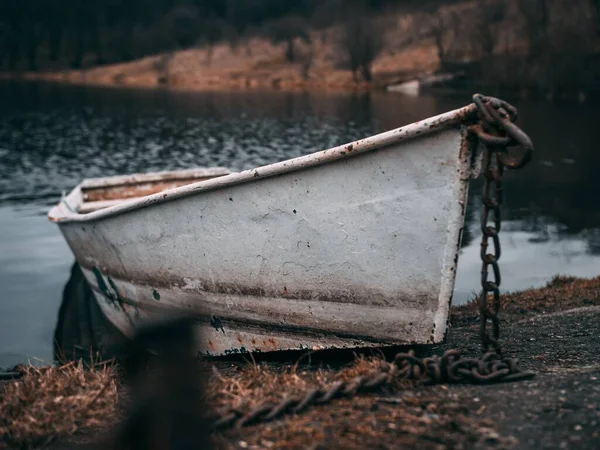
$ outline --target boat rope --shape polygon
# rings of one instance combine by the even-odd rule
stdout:
[[[499,287],[501,280],[499,261],[501,253],[499,234],[501,226],[502,178],[505,168],[516,170],[525,167],[531,159],[534,148],[530,139],[515,123],[517,116],[517,109],[505,101],[475,93],[473,101],[477,108],[475,117],[468,118],[467,127],[470,136],[484,146],[484,178],[481,221],[482,236],[480,257],[482,262],[481,279],[481,293],[477,299],[480,316],[480,336],[483,352],[479,358],[468,357],[453,349],[445,351],[442,356],[416,357],[413,350],[396,354],[392,362],[380,361],[380,367],[366,375],[360,376],[348,382],[338,381],[326,387],[315,388],[300,396],[287,396],[277,402],[264,402],[252,408],[238,407],[229,407],[216,411],[210,419],[213,431],[271,421],[291,413],[299,413],[314,405],[325,405],[338,398],[348,398],[360,393],[365,393],[402,379],[414,380],[426,384],[453,383],[492,383],[518,381],[533,378],[536,373],[519,369],[517,359],[503,356],[499,341],[500,331],[499,312],[501,304]],[[490,239],[493,246],[493,253],[487,253]],[[493,281],[488,280],[491,265]],[[491,334],[487,329],[491,322]],[[491,218],[493,225],[488,224]]]

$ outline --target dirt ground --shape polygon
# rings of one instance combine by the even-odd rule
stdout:
[[[562,449],[568,448],[589,449],[600,448],[600,322],[600,306],[585,306],[564,311],[519,318],[503,324],[503,345],[507,352],[519,359],[522,368],[538,372],[534,380],[487,385],[461,385],[413,386],[354,399],[314,409],[307,415],[266,426],[258,426],[221,436],[225,448],[324,448],[411,448],[428,449],[471,448]],[[478,323],[463,324],[451,330],[447,344],[423,353],[438,353],[447,348],[458,348],[470,354],[477,354],[480,346],[477,337]]]
[[[527,381],[486,385],[444,385],[426,386],[404,381],[390,384],[374,392],[349,399],[334,400],[331,404],[312,407],[305,412],[268,423],[220,432],[214,435],[215,448],[353,449],[358,448],[479,449],[562,449],[567,448],[600,449],[600,277],[590,280],[556,278],[547,287],[505,296],[501,341],[506,354],[519,358],[521,368],[536,371],[536,377]],[[211,401],[222,404],[238,397],[257,403],[266,398],[280,398],[286,392],[305,391],[309,386],[324,385],[371,370],[377,362],[366,353],[356,361],[350,352],[313,354],[309,364],[307,358],[296,364],[301,355],[281,360],[270,358],[249,363],[241,358],[213,361],[213,378],[209,384]],[[418,355],[437,354],[448,348],[457,348],[469,355],[479,355],[478,320],[473,305],[455,309],[447,344],[440,346],[417,349]],[[106,435],[81,426],[77,432],[57,438],[50,448],[57,450],[97,447],[97,438]],[[384,352],[389,357],[396,350],[390,349]]]

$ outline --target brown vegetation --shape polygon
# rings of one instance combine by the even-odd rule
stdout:
[[[338,399],[326,408],[314,407],[299,415],[292,415],[274,422],[215,434],[214,441],[219,448],[300,448],[335,441],[338,447],[367,448],[377,445],[389,448],[404,446],[410,448],[463,448],[486,442],[494,444],[496,449],[511,445],[511,438],[502,438],[493,423],[475,413],[460,402],[455,390],[419,388],[408,381],[395,381],[371,395],[362,395],[354,399]],[[24,368],[24,379],[6,384],[0,391],[0,440],[23,449],[63,439],[74,434],[93,440],[98,438],[98,430],[110,430],[124,415],[132,398],[139,398],[123,385],[112,366],[97,366],[87,369],[81,364],[71,363],[65,366],[41,369],[32,367]],[[312,355],[308,353],[294,364],[257,363],[249,359],[245,365],[238,362],[214,361],[207,387],[208,402],[215,408],[234,406],[247,410],[260,403],[304,392],[315,386],[328,386],[339,380],[350,380],[359,375],[368,373],[381,364],[379,356],[359,356],[351,363],[333,368],[310,360]],[[600,278],[580,279],[569,277],[556,277],[545,287],[503,296],[504,313],[515,318],[566,310],[577,307],[600,305]],[[453,323],[464,321],[467,325],[462,332],[472,334],[470,327],[477,308],[473,304],[455,309]],[[180,375],[167,367],[160,379],[149,377],[160,387],[179,384]],[[168,402],[162,401],[159,407],[153,408],[142,402],[144,412],[163,410]],[[183,371],[188,375],[194,371]]]
[[[344,8],[332,1],[315,10],[311,18],[296,14],[285,15],[240,32],[227,20],[217,17],[206,20],[199,11],[188,6],[177,6],[164,17],[159,28],[146,36],[148,40],[157,39],[164,44],[163,54],[131,62],[65,72],[29,72],[20,76],[70,82],[109,85],[154,86],[160,85],[189,89],[219,89],[273,87],[283,89],[314,88],[377,88],[440,71],[464,74],[470,91],[477,85],[487,89],[501,86],[512,91],[538,93],[551,97],[567,95],[581,98],[585,93],[597,90],[596,80],[600,71],[600,34],[598,1],[586,1],[573,4],[556,0],[466,0],[461,2],[442,3],[431,1],[405,8],[391,4],[383,11],[368,7],[366,2],[351,2]],[[160,48],[153,44],[141,45],[139,54],[148,54]]]
[[[63,366],[38,368],[33,366],[24,366],[20,368],[24,375],[22,380],[8,383],[0,387],[0,441],[17,448],[31,448],[44,446],[55,440],[69,436],[81,430],[94,429],[107,425],[107,421],[115,420],[119,396],[118,384],[113,367],[109,365],[102,365],[86,371],[82,363],[71,362]]]
[[[514,293],[508,293],[501,296],[501,306],[503,314],[512,315],[526,315],[543,314],[583,307],[600,305],[600,277],[585,279],[567,276],[555,276],[546,286]],[[455,319],[468,315],[472,316],[477,309],[477,303],[475,299],[467,304],[455,308],[453,315]]]
[[[411,390],[412,383],[405,381],[387,386],[376,398],[365,396],[353,400],[341,399],[326,408],[327,414],[317,406],[300,415],[287,417],[280,421],[243,429],[235,429],[215,434],[213,440],[216,448],[305,448],[312,443],[327,442],[328,436],[350,448],[363,448],[385,442],[434,449],[442,442],[447,444],[482,441],[491,436],[498,438],[491,422],[470,417],[467,409],[458,404],[453,397],[443,398],[434,393],[416,393]],[[0,439],[15,448],[35,448],[70,438],[80,442],[102,442],[103,448],[130,448],[116,446],[120,435],[110,438],[110,429],[119,430],[120,422],[128,408],[129,393],[116,389],[120,382],[114,369],[86,369],[81,365],[72,365],[44,369],[26,368],[23,380],[7,384],[1,394],[0,405],[5,413],[0,423]],[[302,370],[296,365],[287,365],[282,368],[250,362],[233,370],[215,368],[209,382],[208,399],[214,407],[235,405],[247,410],[264,401],[280,399],[285,396],[303,393],[316,386],[328,386],[339,380],[347,381],[370,372],[380,365],[379,357],[360,358],[339,372],[328,369]],[[146,434],[157,435],[159,429],[167,427],[167,423],[158,423],[136,435],[138,446]],[[162,408],[162,403],[144,409]]]
[[[373,81],[371,66],[385,45],[384,41],[385,21],[381,18],[375,18],[370,16],[363,5],[358,5],[348,11],[341,29],[340,44],[340,51],[342,58],[345,57],[352,74],[354,82],[358,82],[358,72],[361,72],[363,80],[369,83]]]

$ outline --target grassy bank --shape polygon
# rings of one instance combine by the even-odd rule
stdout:
[[[327,406],[310,408],[304,413],[268,423],[216,434],[213,439],[219,448],[305,448],[311,443],[321,448],[353,448],[372,447],[375,443],[383,448],[483,448],[490,444],[495,448],[507,448],[515,443],[515,437],[491,420],[482,404],[471,405],[475,387],[425,387],[398,380],[368,395],[364,394],[352,399],[340,399]],[[129,408],[129,395],[115,366],[101,365],[87,370],[82,364],[70,363],[61,367],[38,368],[24,367],[22,380],[5,384],[0,394],[0,440],[19,449],[50,444],[57,448],[105,439]],[[533,368],[545,377],[542,384],[565,382],[554,378],[557,373],[572,374],[583,383],[582,373],[594,379],[600,371],[600,361],[596,355],[600,294],[600,277],[589,279],[555,277],[546,287],[503,295],[503,341],[508,352],[519,354],[524,365]],[[380,366],[382,355],[372,351],[352,356],[348,352],[299,355],[292,361],[254,360],[250,354],[245,359],[212,361],[206,390],[209,405],[214,408],[234,406],[248,412],[259,403],[306,392],[316,386],[330,386],[338,380],[346,381]],[[454,309],[448,345],[476,355],[478,351],[476,309],[473,303]],[[589,414],[600,414],[600,391],[596,397],[588,392]],[[514,389],[526,389],[535,399],[534,382],[515,383],[512,395],[521,396]],[[562,394],[556,389],[556,401],[572,396],[570,387]],[[492,396],[491,403],[497,402],[494,387],[480,395]],[[546,414],[541,420],[555,420],[554,416]],[[501,402],[497,408],[515,409]],[[523,401],[524,411],[533,405]],[[559,342],[547,338],[558,334]],[[444,346],[429,351],[442,352]],[[533,337],[524,337],[523,333],[530,333]]]
[[[0,77],[105,86],[120,86],[154,88],[165,87],[176,89],[212,91],[217,90],[260,89],[302,90],[306,89],[323,90],[351,90],[382,89],[388,85],[432,73],[439,67],[435,47],[431,39],[409,46],[395,45],[379,55],[372,64],[372,80],[356,78],[336,43],[341,30],[334,28],[323,32],[312,32],[310,44],[298,39],[295,45],[296,61],[290,62],[285,55],[285,45],[277,45],[265,38],[252,37],[239,43],[233,50],[225,41],[209,48],[195,48],[146,57],[134,61],[79,70],[70,70],[10,73],[0,74]]]
[[[580,2],[575,6],[555,0],[487,0],[483,2],[467,0],[448,2],[426,2],[422,6],[398,7],[389,6],[384,12],[368,9],[359,2],[334,14],[321,26],[297,16],[286,16],[247,31],[233,40],[224,38],[226,26],[207,41],[206,36],[183,50],[165,50],[156,56],[143,56],[131,61],[73,70],[5,72],[2,76],[107,86],[162,87],[191,90],[221,90],[267,88],[290,90],[307,89],[349,90],[380,89],[417,78],[425,78],[434,73],[450,73],[459,77],[458,81],[443,84],[447,88],[496,90],[551,99],[565,97],[583,101],[598,94],[600,90],[597,81],[600,74],[600,13],[595,2]]]

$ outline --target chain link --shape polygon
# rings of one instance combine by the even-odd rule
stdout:
[[[484,352],[491,350],[501,353],[499,342],[499,324],[500,296],[499,287],[501,283],[501,276],[498,262],[501,255],[501,249],[499,237],[501,226],[501,217],[500,206],[502,202],[502,184],[501,177],[503,168],[496,153],[488,152],[485,156],[485,168],[483,194],[482,196],[483,210],[481,217],[481,227],[482,235],[480,257],[482,262],[481,277],[482,290],[478,300],[481,321],[480,334]],[[492,335],[487,330],[488,320],[492,325]],[[490,239],[492,240],[493,252],[488,252]],[[490,211],[493,216],[493,225],[489,225]],[[493,281],[489,280],[490,265],[492,269]]]
[[[500,329],[499,319],[501,274],[498,261],[501,255],[499,235],[501,228],[501,208],[503,194],[502,177],[505,167],[516,170],[522,168],[530,161],[533,151],[533,146],[528,136],[513,123],[517,117],[517,110],[511,105],[499,99],[475,94],[472,99],[477,107],[479,122],[470,126],[469,129],[485,147],[484,162],[484,182],[482,196],[481,230],[482,234],[480,257],[482,262],[481,277],[481,292],[478,298],[480,317],[480,337],[484,352],[492,351],[501,356],[502,351],[499,343]],[[525,152],[519,158],[508,154],[510,147],[519,147]],[[493,252],[487,251],[492,240]],[[489,279],[491,265],[493,280]],[[489,225],[491,213],[493,225]],[[491,334],[487,329],[491,322]]]
[[[463,357],[458,350],[447,350],[441,357],[437,356],[418,358],[411,349],[408,353],[398,353],[392,362],[381,361],[379,368],[370,373],[355,378],[347,382],[338,381],[326,387],[312,389],[302,395],[286,396],[278,402],[265,402],[251,408],[244,405],[234,408],[225,408],[216,412],[210,419],[211,427],[213,431],[235,428],[272,421],[288,414],[300,414],[311,406],[324,405],[338,398],[350,398],[359,393],[371,392],[402,379],[415,380],[424,384],[449,383],[473,383],[477,384],[525,380],[536,376],[533,372],[519,370],[515,358],[502,358],[497,352],[488,352],[480,358]]]

